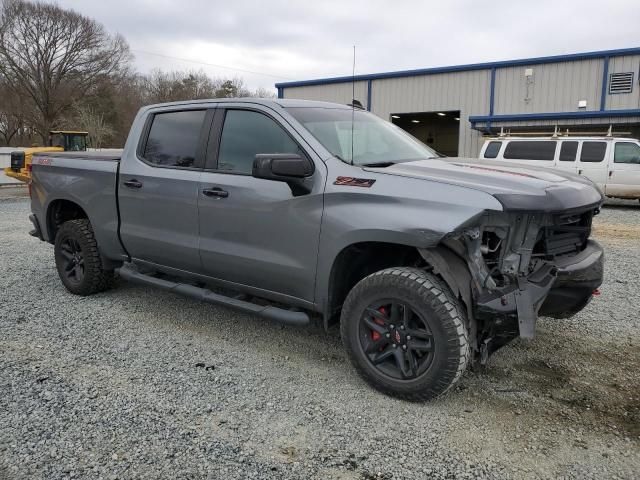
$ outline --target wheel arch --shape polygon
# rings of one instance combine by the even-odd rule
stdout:
[[[76,202],[72,200],[60,198],[50,202],[47,208],[45,219],[45,227],[49,243],[53,244],[58,230],[63,223],[70,220],[79,219],[89,219],[89,218],[84,208]]]
[[[460,255],[441,243],[425,248],[399,243],[362,241],[345,246],[335,257],[330,270],[323,316],[325,329],[338,321],[342,304],[350,291],[360,280],[373,273],[391,267],[413,266],[418,267],[429,267],[447,284],[456,298],[460,298],[466,310],[471,347],[476,349],[477,323],[473,315],[472,277],[466,262]]]
[[[339,314],[341,306],[350,290],[361,280],[372,273],[393,266],[415,266],[421,258],[417,249],[413,246],[404,244],[378,241],[362,241],[349,244],[342,248],[335,257],[331,266],[328,281],[325,305],[323,313],[325,328],[338,321]]]

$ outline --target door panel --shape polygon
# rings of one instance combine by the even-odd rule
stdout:
[[[121,235],[122,241],[129,254],[134,258],[193,272],[200,271],[200,262],[198,248],[198,216],[197,203],[201,171],[180,170],[153,168],[133,158],[121,171],[119,189],[119,201],[121,216]],[[125,181],[136,180],[143,185],[139,188],[132,188],[125,186]]]
[[[311,178],[312,188],[310,193],[294,197],[290,186],[283,182],[252,178],[250,174],[255,155],[259,153],[297,153],[312,158],[300,145],[307,145],[295,131],[285,128],[277,114],[264,107],[243,108],[230,105],[226,111],[218,110],[211,137],[218,141],[210,142],[206,169],[202,174],[198,198],[200,234],[200,257],[204,274],[219,279],[264,290],[310,302],[314,299],[315,274],[323,203],[323,196],[326,167],[322,161],[314,157],[315,172]],[[215,151],[215,159],[211,155],[211,150]]]
[[[199,195],[200,225],[200,255],[204,274],[234,283],[251,286],[310,301],[313,299],[317,255],[322,209],[322,185],[318,183],[311,194],[294,197],[287,183],[258,179],[245,175],[202,172],[201,190],[216,188],[226,191],[227,197],[213,197],[203,194]]]
[[[200,272],[198,209],[199,182],[204,162],[204,154],[213,112],[202,108],[198,110],[162,111],[150,115],[137,152],[127,149],[127,156],[122,160],[119,178],[118,195],[121,220],[120,233],[123,244],[133,258],[192,272]]]
[[[609,167],[609,177],[606,185],[605,192],[607,195],[628,198],[640,198],[640,144],[633,142],[616,142],[612,161]]]
[[[578,174],[585,176],[597,184],[600,189],[604,192],[608,173],[606,158],[609,150],[611,146],[611,142],[603,141],[594,141],[586,140],[581,142],[579,154],[579,159],[577,165]]]

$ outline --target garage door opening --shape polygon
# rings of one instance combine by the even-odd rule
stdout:
[[[405,113],[395,113],[391,115],[391,122],[408,132],[439,153],[443,155],[453,157],[458,156],[458,149],[460,130],[460,111],[441,111],[437,112]]]

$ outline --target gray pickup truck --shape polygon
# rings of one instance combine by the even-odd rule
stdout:
[[[54,245],[55,262],[63,285],[75,295],[89,295],[111,287],[116,272],[120,277],[289,324],[306,325],[314,318],[328,326],[339,321],[343,343],[354,366],[369,384],[386,393],[410,400],[425,400],[443,394],[457,382],[470,363],[484,364],[490,354],[516,337],[532,338],[538,315],[569,317],[584,308],[603,279],[603,250],[590,236],[593,216],[598,213],[604,197],[591,182],[572,173],[442,157],[397,127],[353,106],[294,100],[224,99],[145,106],[137,115],[121,155],[60,153],[35,155],[32,165],[31,203],[33,235]]]

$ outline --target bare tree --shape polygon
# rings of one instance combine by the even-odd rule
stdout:
[[[31,143],[30,133],[31,129],[29,128],[27,119],[31,116],[25,101],[21,97],[16,95],[10,90],[6,84],[0,81],[0,136],[2,140],[1,144],[8,146],[14,145],[20,141],[27,141]]]
[[[215,94],[219,82],[210,78],[202,71],[189,71],[185,72],[181,71],[166,72],[161,70],[154,70],[148,75],[143,77],[142,88],[146,103],[155,103],[195,99],[214,98]]]
[[[102,148],[106,141],[110,139],[115,134],[115,130],[105,121],[105,114],[98,111],[89,105],[75,105],[73,115],[68,127],[82,130],[86,130],[89,134],[91,146],[97,148]]]
[[[241,78],[235,77],[236,78],[219,81],[218,87],[216,89],[215,94],[215,98],[228,98],[247,97],[252,96],[251,92],[244,86],[244,82]]]
[[[277,96],[274,90],[271,90],[263,88],[258,88],[251,96],[257,97],[260,98],[264,98],[275,99]]]
[[[113,36],[108,34],[102,25],[71,10],[65,10],[53,4],[39,2],[33,3],[22,0],[4,0],[0,8],[0,78],[13,93],[32,102],[34,115],[29,120],[45,142],[49,131],[71,106],[94,88],[101,78],[117,74],[122,69],[127,67],[130,60],[129,48],[125,40],[119,35]]]
[[[225,78],[212,78],[202,71],[177,71],[167,72],[160,70],[154,70],[149,75],[143,76],[141,86],[145,103],[155,103],[195,99],[247,97],[251,96],[256,97],[275,98],[275,94],[265,89],[260,89],[252,91],[245,87],[242,79],[237,77],[229,79]]]

